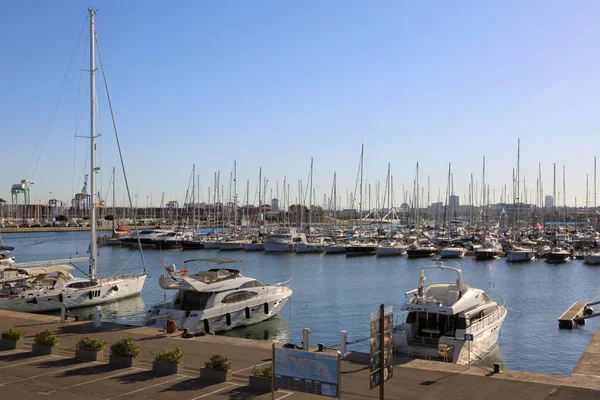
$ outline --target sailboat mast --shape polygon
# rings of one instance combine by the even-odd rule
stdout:
[[[115,184],[116,180],[115,167],[113,167],[113,171],[112,173],[113,179],[112,183],[113,195],[113,202],[112,200],[113,206],[113,214],[112,227],[113,235],[115,231],[116,207],[116,193]]]
[[[95,145],[95,132],[96,128],[95,113],[95,95],[96,91],[95,86],[95,43],[94,39],[95,33],[95,10],[89,8],[90,18],[90,107],[90,189],[90,201],[89,205],[91,234],[90,253],[89,278],[93,282],[97,282],[97,277],[96,254],[97,253],[96,230],[96,169],[95,164],[96,160]]]

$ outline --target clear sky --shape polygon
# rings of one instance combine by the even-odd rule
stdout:
[[[587,173],[593,192],[593,164],[600,142],[600,53],[598,49],[600,3],[552,1],[388,1],[216,2],[200,1],[97,1],[97,31],[132,190],[142,207],[150,195],[157,206],[161,197],[183,201],[193,163],[200,178],[204,201],[215,171],[220,170],[226,193],[234,159],[238,166],[238,194],[243,197],[246,180],[250,180],[250,200],[254,199],[259,166],[273,191],[286,175],[295,198],[299,179],[307,182],[310,160],[314,156],[314,186],[321,204],[324,193],[330,194],[334,170],[338,175],[338,191],[345,202],[346,190],[354,191],[361,145],[365,144],[364,178],[374,197],[376,180],[385,181],[388,161],[391,165],[397,203],[402,201],[402,185],[412,191],[416,161],[420,164],[420,181],[425,184],[431,176],[431,201],[446,190],[448,163],[452,163],[455,191],[464,204],[471,173],[481,183],[483,155],[487,158],[486,179],[497,202],[504,184],[510,187],[517,156],[517,138],[521,138],[521,173],[530,194],[536,190],[537,168],[541,162],[545,194],[552,193],[552,163],[557,163],[559,189],[562,193],[562,166],[566,166],[568,204],[584,204]],[[10,185],[24,178],[33,179],[32,200],[46,202],[51,192],[64,201],[80,189],[87,169],[88,142],[73,136],[89,134],[88,100],[88,54],[87,1],[5,1],[0,14],[0,129],[3,145],[0,197],[10,200]],[[119,163],[104,89],[99,74],[99,186],[105,197],[112,167]],[[119,173],[117,200],[123,202],[124,184]],[[37,154],[48,132],[39,161]]]

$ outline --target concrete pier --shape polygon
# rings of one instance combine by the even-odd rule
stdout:
[[[12,326],[25,331],[25,345],[21,351],[0,351],[0,397],[9,399],[54,398],[75,400],[82,399],[171,399],[176,400],[225,399],[270,399],[272,395],[249,387],[248,379],[253,365],[268,365],[271,360],[271,342],[212,335],[185,339],[175,335],[170,337],[155,328],[137,327],[108,323],[99,328],[94,327],[93,321],[67,322],[61,323],[59,317],[0,311],[0,331]],[[499,375],[475,366],[468,367],[431,361],[396,358],[393,378],[386,382],[386,399],[447,399],[465,397],[480,399],[600,399],[600,330],[595,335],[572,374],[566,377],[505,370]],[[368,355],[351,352],[342,363],[342,399],[378,399],[378,390],[369,391]],[[110,344],[125,335],[134,338],[141,349],[140,364],[137,368],[117,369],[107,363]],[[213,352],[220,352],[232,361],[234,380],[228,383],[212,384],[199,379],[199,369]],[[151,372],[152,349],[180,347],[184,353],[184,373],[179,375],[162,375]],[[108,341],[104,361],[93,362],[74,359],[77,338],[89,335]],[[59,356],[39,356],[30,352],[34,334],[47,328],[58,333],[60,339]],[[274,399],[317,399],[321,397],[278,389]]]

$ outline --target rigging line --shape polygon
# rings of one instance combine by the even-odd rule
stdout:
[[[118,133],[110,95],[100,50],[99,42],[97,37],[94,33],[94,38],[97,46],[97,50],[104,82],[113,126],[123,174],[130,207],[133,209],[132,199],[127,176]],[[137,216],[135,212],[133,218],[134,224],[134,228],[136,232],[137,240],[143,268],[145,274],[147,273],[147,269],[138,230]]]
[[[87,15],[86,17],[81,30],[74,50],[71,56],[69,61],[68,68],[63,78],[62,84],[60,85],[59,92],[55,100],[53,111],[51,113],[50,119],[38,153],[31,176],[33,178],[37,169],[42,154],[56,114],[65,87],[72,68],[73,61],[75,57],[76,52],[79,46],[80,41],[87,22]],[[39,141],[34,150],[32,158],[28,167],[26,171],[25,175],[26,177],[31,166],[31,162],[35,157],[36,152],[39,144]]]

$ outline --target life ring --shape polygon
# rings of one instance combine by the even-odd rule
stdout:
[[[171,320],[167,320],[166,323],[166,332],[167,334],[171,334],[175,332],[177,330],[175,321]]]

